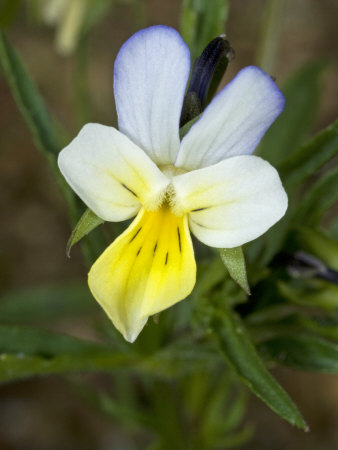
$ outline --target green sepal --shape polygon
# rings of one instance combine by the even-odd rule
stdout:
[[[181,130],[185,130],[185,127],[191,123],[193,124],[202,113],[202,108],[200,100],[195,92],[188,92],[184,98],[180,120],[180,138],[181,140],[190,128],[191,124],[186,132],[182,136]]]
[[[70,237],[67,243],[66,249],[66,253],[68,257],[70,257],[70,253],[73,246],[78,242],[85,236],[98,226],[104,222],[104,220],[97,216],[94,212],[89,209],[87,209],[83,214],[76,225],[72,232]]]
[[[250,288],[248,283],[246,267],[245,259],[242,247],[234,247],[236,248],[222,249],[220,250],[220,254],[222,261],[227,269],[230,276],[249,296],[250,294]]]
[[[250,388],[253,393],[263,401],[277,414],[291,424],[305,430],[309,430],[297,407],[284,390],[266,368],[263,363],[244,327],[239,317],[230,311],[216,310],[213,315],[210,324],[218,340],[225,358],[245,384]]]
[[[180,128],[179,133],[180,139],[182,140],[183,138],[189,131],[194,124],[200,117],[201,114],[199,114],[199,115],[195,117]]]

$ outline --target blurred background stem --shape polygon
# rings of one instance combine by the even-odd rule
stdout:
[[[256,58],[256,64],[268,73],[273,74],[280,41],[280,36],[285,9],[287,4],[287,0],[266,0],[266,4],[263,15],[261,30],[261,35]]]

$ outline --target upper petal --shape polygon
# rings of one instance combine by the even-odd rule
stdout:
[[[258,157],[246,155],[229,158],[215,165],[178,176],[173,179],[173,184],[175,189],[177,206],[181,211],[189,214],[189,221],[190,229],[199,240],[212,247],[227,248],[237,247],[258,237],[266,231],[284,215],[287,207],[287,196],[279,178],[277,171],[267,162]]]
[[[114,90],[119,129],[149,154],[152,160],[158,164],[169,164],[175,161],[180,143],[179,136],[179,123],[186,85],[189,76],[190,66],[190,54],[188,48],[177,31],[165,26],[154,26],[135,33],[122,47],[115,62],[114,71]]]
[[[251,154],[258,144],[266,131],[284,108],[284,98],[281,92],[270,76],[257,67],[250,66],[241,70],[233,80],[215,97],[199,119],[183,139],[175,165],[190,170],[211,165],[231,156]]]
[[[87,124],[82,129],[77,137],[65,148],[61,152],[58,159],[59,167],[63,175],[72,188],[86,204],[91,209],[100,217],[108,221],[121,221],[134,216],[140,208],[141,204],[147,204],[150,208],[152,203],[156,206],[160,202],[162,193],[169,181],[145,153],[125,136],[114,128],[96,124]]]
[[[171,213],[169,209],[165,207],[151,213],[142,209],[127,230],[108,247],[91,268],[88,279],[90,288],[94,296],[118,329],[129,342],[133,342],[141,331],[149,316],[157,313],[165,309],[189,295],[195,283],[196,269],[194,254],[186,217],[177,217]]]

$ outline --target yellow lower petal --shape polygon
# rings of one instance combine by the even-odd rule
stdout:
[[[146,211],[142,209],[127,230],[112,243],[93,265],[89,273],[89,286],[94,296],[117,328],[129,342],[133,342],[141,331],[149,316],[158,313],[186,297],[193,289],[196,277],[196,266],[192,244],[187,222],[187,216],[178,217],[172,213],[168,207],[165,206],[156,211]]]

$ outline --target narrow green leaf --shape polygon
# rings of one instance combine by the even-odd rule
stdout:
[[[5,382],[28,378],[35,376],[57,374],[66,374],[82,372],[107,372],[115,370],[128,369],[136,372],[159,377],[165,379],[177,378],[178,375],[187,374],[197,370],[202,366],[213,363],[206,358],[200,357],[197,359],[192,358],[189,354],[181,355],[177,359],[156,357],[151,358],[143,357],[130,353],[110,352],[100,352],[102,351],[79,354],[62,354],[52,357],[48,356],[26,355],[19,352],[15,354],[4,353],[0,355],[0,383]]]
[[[335,270],[338,270],[338,241],[322,230],[301,226],[303,227],[296,227],[292,234],[292,239],[295,243],[297,247],[296,248],[311,254],[320,259],[329,267]]]
[[[321,62],[312,62],[305,65],[290,78],[285,84],[282,90],[285,97],[285,107],[282,113],[266,133],[259,148],[259,155],[273,164],[277,165],[283,160],[292,154],[302,143],[312,125],[317,112],[320,94],[320,83],[325,65]]]
[[[320,132],[312,139],[301,147],[288,158],[283,161],[279,167],[280,176],[287,188],[303,181],[308,177],[313,174],[326,163],[338,154],[338,120]]]
[[[0,353],[19,353],[23,355],[35,355],[52,356],[65,354],[70,355],[96,354],[111,351],[108,347],[92,342],[82,340],[69,336],[27,326],[8,326],[0,325]]]
[[[31,324],[57,320],[64,317],[68,317],[75,315],[85,314],[97,310],[97,305],[91,295],[87,285],[84,283],[71,282],[66,284],[59,283],[42,285],[28,289],[14,290],[9,291],[3,294],[0,299],[0,320],[2,324]]]
[[[294,220],[299,223],[302,223],[309,227],[318,225],[324,213],[334,205],[338,200],[338,166],[322,175],[318,181],[311,187],[299,205],[296,216]]]
[[[338,373],[338,345],[332,343],[316,335],[302,334],[292,334],[279,336],[261,344],[259,349],[263,356],[279,363],[283,365],[302,370],[306,370],[327,373]]]
[[[81,217],[72,232],[67,244],[66,251],[67,256],[70,257],[70,254],[72,247],[91,231],[104,222],[104,220],[100,218],[93,212],[89,209],[86,210]]]
[[[89,372],[110,371],[123,368],[131,368],[135,366],[136,362],[135,358],[130,355],[115,353],[104,354],[100,353],[97,354],[93,353],[89,355],[60,355],[50,358],[45,358],[38,356],[28,356],[20,354],[16,355],[3,353],[0,357],[0,383],[23,379],[39,375],[62,374],[75,373],[84,371]]]
[[[293,425],[306,430],[307,426],[296,406],[287,394],[265,367],[245,330],[243,325],[238,316],[234,315],[229,311],[216,311],[212,319],[211,324],[225,357],[246,385],[275,412],[281,417]]]
[[[142,429],[144,427],[152,429],[154,428],[154,418],[151,414],[146,412],[142,406],[138,406],[136,402],[132,405],[130,407],[122,396],[121,400],[117,400],[107,393],[99,391],[86,381],[77,381],[70,384],[79,396],[93,407],[113,420],[117,420],[129,426],[127,427],[135,426]],[[116,383],[116,376],[113,381]]]
[[[161,448],[164,450],[168,450],[174,448],[177,450],[186,450],[188,442],[187,433],[184,425],[180,419],[180,414],[178,414],[182,405],[181,401],[172,385],[155,380],[152,384],[150,393],[153,412],[156,422],[156,429],[161,436],[164,444]],[[162,408],[164,404],[166,408]]]
[[[265,317],[249,316],[246,322],[250,327],[250,331],[254,332],[255,341],[262,343],[278,336],[284,335],[304,333],[311,333],[333,341],[338,344],[338,318],[325,315],[318,315],[314,317],[310,317],[294,312],[290,312],[288,315],[286,311],[284,317],[278,317],[278,312],[276,316]]]
[[[179,375],[192,373],[204,366],[213,367],[213,364],[219,364],[219,359],[216,352],[211,353],[205,349],[195,352],[191,352],[191,345],[187,349],[175,348],[165,348],[159,352],[148,356],[142,356],[134,352],[134,348],[130,346],[122,353],[107,345],[86,341],[73,337],[30,327],[0,326],[0,383],[39,375],[110,371],[120,369],[130,369],[148,375],[152,375],[168,380]]]
[[[317,279],[308,279],[304,280],[298,279],[300,280],[293,280],[288,283],[280,280],[277,284],[280,294],[292,303],[308,307],[318,307],[325,310],[332,311],[336,310],[338,307],[338,286],[335,285],[329,282]]]
[[[234,430],[239,426],[245,415],[247,411],[248,395],[247,391],[243,390],[238,392],[236,396],[231,403],[227,405],[226,417],[222,417],[221,424],[223,433],[228,433]],[[218,417],[222,416],[221,415],[221,410],[220,413]]]
[[[224,33],[226,20],[228,14],[229,4],[227,0],[213,0],[211,3],[210,0],[184,0],[181,18],[181,30],[182,36],[191,51],[192,60],[195,60],[209,42],[218,35]]]
[[[58,170],[56,159],[60,146],[49,115],[35,85],[28,74],[19,57],[10,44],[2,32],[0,30],[0,59],[4,72],[17,105],[25,120],[32,134],[38,149],[46,157],[55,178],[68,204],[72,218],[75,214],[75,198],[73,193]]]
[[[220,252],[221,258],[231,277],[249,296],[250,294],[250,288],[248,282],[246,268],[245,260],[243,251],[241,247],[234,248],[226,249],[221,249]]]
[[[255,431],[253,425],[248,425],[240,429],[240,431],[234,432],[216,441],[213,448],[220,450],[239,448],[244,445],[249,443],[253,436]]]
[[[2,32],[0,30],[0,57],[3,68],[9,84],[18,106],[28,125],[35,139],[37,145],[40,150],[46,154],[57,155],[59,149],[55,133],[53,129],[49,115],[41,98],[36,88],[21,62],[18,56]]]

